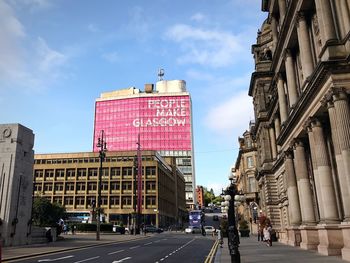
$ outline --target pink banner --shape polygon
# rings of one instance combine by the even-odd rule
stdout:
[[[151,97],[142,97],[103,101],[96,101],[94,131],[94,144],[93,151],[98,151],[96,145],[101,130],[104,130],[108,149],[110,151],[137,150],[138,133],[140,136],[140,141],[142,150],[191,150],[191,108],[189,96],[153,96]]]

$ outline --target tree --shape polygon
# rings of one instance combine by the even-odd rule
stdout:
[[[209,203],[212,203],[215,198],[215,195],[213,189],[209,189],[211,190],[209,192],[208,189],[205,187],[203,187],[204,197],[204,205],[207,206],[208,206]]]
[[[35,197],[33,203],[33,209],[32,214],[33,224],[39,226],[55,226],[61,217],[62,219],[63,217],[65,212],[65,208],[59,204],[57,203],[52,204],[49,200],[43,197]]]

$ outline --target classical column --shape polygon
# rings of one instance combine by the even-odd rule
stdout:
[[[302,225],[316,225],[316,220],[314,210],[312,195],[310,179],[309,178],[303,142],[299,140],[294,140],[294,157],[295,171],[297,179],[298,190],[299,194],[301,211],[302,221]]]
[[[281,120],[282,124],[287,120],[287,105],[285,93],[284,88],[284,82],[281,76],[279,75],[277,83],[278,95],[278,99],[280,111]]]
[[[335,5],[338,13],[340,17],[340,21],[339,21],[341,25],[342,37],[345,37],[348,32],[350,29],[350,19],[349,8],[347,3],[346,0],[339,0],[334,2]]]
[[[313,61],[312,57],[311,44],[309,36],[309,32],[308,27],[305,16],[302,12],[299,12],[297,29],[298,41],[299,45],[302,68],[304,79],[305,80],[312,74],[313,70]]]
[[[349,189],[348,182],[345,170],[345,166],[342,155],[340,147],[338,132],[337,122],[337,118],[333,102],[329,100],[327,104],[329,116],[331,129],[331,133],[332,137],[334,153],[336,161],[337,167],[337,173],[339,180],[340,190],[341,192],[344,216],[344,221],[350,221],[350,194]]]
[[[287,193],[289,204],[289,219],[290,225],[295,226],[299,226],[301,222],[301,214],[300,207],[299,198],[296,179],[294,167],[292,154],[291,151],[285,151],[285,169],[287,185]]]
[[[275,159],[276,159],[277,155],[276,139],[273,124],[269,125],[269,133],[271,146],[272,158]]]
[[[278,0],[279,11],[280,17],[280,24],[281,26],[283,22],[285,17],[286,11],[286,0]]]
[[[271,18],[271,27],[273,39],[273,41],[277,44],[278,37],[277,22],[275,17],[273,15]]]
[[[313,154],[315,151],[315,147],[314,136],[312,131],[310,122],[308,121],[305,125],[305,129],[308,133],[309,143],[311,151],[311,158],[312,162],[315,185],[318,209],[321,223],[322,222],[324,221],[324,206],[321,189],[319,175],[318,176],[318,171],[316,159],[315,155]]]
[[[350,110],[346,92],[342,89],[333,89],[334,94],[333,96],[334,106],[336,117],[336,125],[339,143],[339,145],[341,152],[344,166],[346,181],[342,183],[347,183],[347,188],[350,189]],[[349,204],[349,202],[346,203]]]
[[[276,141],[279,135],[280,135],[281,127],[279,116],[275,116],[274,122],[275,128],[275,133]],[[277,144],[277,152],[279,153],[281,149],[281,146]]]
[[[331,7],[330,2],[329,0],[315,0],[316,10],[317,15],[319,24],[320,26],[320,30],[322,39],[322,43],[324,46],[327,41],[332,39],[336,39],[336,32],[333,21],[332,15],[332,11]]]
[[[317,165],[320,187],[322,194],[322,199],[324,206],[324,211],[323,209],[325,223],[339,223],[337,204],[336,200],[331,167],[325,138],[322,127],[321,122],[314,118],[311,124],[312,132],[314,136],[314,148],[312,153],[315,157]]]
[[[294,107],[293,106],[297,101],[298,96],[296,80],[296,76],[295,71],[293,58],[290,49],[286,49],[285,54],[285,61],[286,73],[288,90],[289,98],[289,103],[290,107]]]

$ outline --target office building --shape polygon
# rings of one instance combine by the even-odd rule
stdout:
[[[175,157],[177,165],[184,175],[186,183],[186,203],[188,208],[192,208],[196,202],[195,197],[195,178],[192,121],[192,114],[190,94],[186,90],[186,81],[176,80],[167,81],[162,79],[156,83],[155,91],[153,84],[145,84],[145,92],[133,87],[115,91],[102,93],[100,97],[96,100],[94,129],[93,152],[98,151],[97,144],[101,132],[103,129],[106,139],[107,147],[109,151],[129,151],[136,150],[139,144],[142,150],[151,150],[158,151],[162,157]]]
[[[90,213],[91,217],[96,206],[98,195],[98,182],[100,163],[99,153],[87,152],[80,153],[48,154],[36,154],[34,166],[34,196],[39,195],[45,197],[52,202],[63,204],[68,212],[75,212]],[[152,224],[163,227],[175,224],[182,224],[186,213],[185,200],[185,183],[182,173],[176,168],[174,159],[168,157],[163,159],[157,152],[144,150],[142,154],[142,205],[141,209],[142,219],[145,224]],[[131,216],[136,213],[137,193],[136,151],[113,152],[109,150],[106,154],[102,169],[101,179],[101,207],[103,211],[102,219],[107,222],[121,222],[126,225],[130,224]]]

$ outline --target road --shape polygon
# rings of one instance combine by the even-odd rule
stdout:
[[[199,234],[189,234],[165,232],[166,233],[157,234],[150,238],[128,242],[98,246],[91,248],[80,249],[67,252],[58,253],[19,260],[15,262],[20,262],[31,263],[35,262],[76,263],[90,262],[97,263],[135,263],[140,262],[144,263],[171,262],[176,263],[180,262],[185,263],[203,263],[210,251],[214,243],[214,239],[210,236],[203,237]]]

